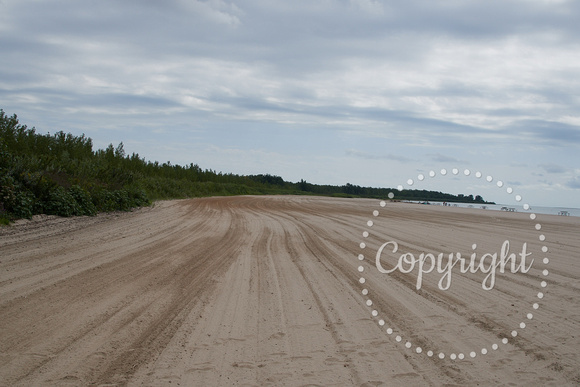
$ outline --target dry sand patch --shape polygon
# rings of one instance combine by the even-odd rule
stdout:
[[[373,252],[386,240],[397,240],[402,249],[416,253],[463,250],[467,254],[473,242],[481,252],[492,252],[508,237],[515,246],[527,241],[535,252],[542,244],[533,233],[533,225],[525,214],[389,203],[366,239],[368,255],[363,263],[366,285],[360,285],[357,256],[364,227],[378,200],[284,196],[211,198],[163,202],[131,213],[72,219],[41,219],[0,231],[0,385],[293,385],[578,385],[580,381],[580,258],[579,217],[539,216],[550,257],[545,297],[515,338],[493,350],[490,345],[512,331],[526,316],[540,285],[542,265],[536,261],[530,273],[498,275],[494,289],[485,292],[481,287],[481,275],[455,276],[450,290],[439,290],[435,275],[426,275],[421,290],[416,290],[416,273],[385,275],[375,269]],[[487,347],[489,353],[470,358],[469,352]],[[464,360],[450,360],[450,354],[466,353]],[[362,287],[369,289],[368,297],[361,295]],[[427,357],[426,349],[432,349],[436,355]],[[366,298],[372,298],[372,307],[365,305]],[[416,354],[417,346],[426,350]]]

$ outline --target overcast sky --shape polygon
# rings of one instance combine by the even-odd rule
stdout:
[[[545,0],[407,0],[403,1],[343,0],[250,0],[238,1],[150,0],[100,1],[51,0],[0,0],[0,106],[9,116],[16,112],[21,122],[43,133],[61,130],[92,137],[96,149],[123,142],[128,155],[135,152],[148,160],[184,165],[194,163],[205,169],[242,174],[270,173],[288,180],[325,184],[394,187],[414,178],[413,188],[482,195],[485,199],[508,203],[517,192],[532,205],[580,206],[580,1]],[[481,179],[463,174],[440,176],[441,168],[483,172]],[[416,180],[420,173],[428,177],[422,183]],[[508,186],[514,189],[512,196],[503,192]],[[484,180],[487,174],[495,178],[491,184]],[[505,183],[501,190],[495,183],[499,179]],[[431,169],[438,175],[428,178]]]

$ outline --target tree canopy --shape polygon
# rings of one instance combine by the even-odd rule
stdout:
[[[15,218],[29,218],[35,214],[51,214],[63,216],[92,215],[104,211],[125,210],[150,204],[154,200],[221,195],[266,194],[302,194],[353,197],[386,198],[393,188],[379,188],[363,187],[347,183],[341,186],[311,184],[302,179],[298,183],[287,182],[281,177],[268,174],[246,175],[225,174],[201,167],[192,163],[185,166],[147,161],[138,154],[127,155],[122,142],[115,147],[112,143],[105,149],[93,150],[93,141],[83,134],[78,136],[60,131],[53,134],[38,134],[35,129],[20,124],[16,115],[9,116],[0,108],[0,221],[4,224]],[[420,190],[405,190],[397,194],[399,199],[481,203],[485,202],[480,195],[453,195],[439,192]]]

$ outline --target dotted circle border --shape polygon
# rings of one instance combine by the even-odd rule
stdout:
[[[478,351],[472,351],[468,354],[460,353],[451,353],[448,357],[452,360],[460,360],[474,358],[479,354],[484,355],[489,353],[488,347],[483,347]],[[371,312],[372,317],[378,319],[378,325],[384,327],[385,321],[379,318],[379,313],[376,309],[372,309],[373,301],[368,297],[369,293],[368,288],[363,288],[361,293],[366,297],[366,305],[373,310]],[[426,353],[427,357],[432,357],[436,355],[439,359],[444,359],[448,356],[443,352],[436,354],[431,350],[426,350],[418,345],[414,350],[417,354]],[[405,348],[409,349],[413,349],[412,343],[403,339],[401,335],[395,335],[395,341],[402,344],[403,340]],[[501,344],[506,345],[511,341],[507,336],[500,339]],[[545,290],[541,290],[537,295],[538,300],[544,299],[545,294]],[[500,189],[504,187],[503,181],[499,180],[494,184]],[[494,179],[491,175],[487,175],[485,179],[488,183],[493,183]],[[518,193],[513,196],[517,202],[521,202],[523,198]],[[512,339],[518,336],[518,328],[511,331]],[[544,280],[540,282],[540,288],[546,289],[548,283]],[[428,175],[431,178],[437,177],[437,173],[431,169]],[[422,182],[426,178],[424,174],[419,174],[416,179]],[[549,264],[549,259],[546,255],[541,262],[546,266]],[[386,331],[388,335],[396,334],[392,328],[387,327]],[[374,224],[372,218],[365,223],[370,229]],[[362,285],[365,285],[366,279],[361,275],[358,282]],[[537,301],[532,304],[533,310],[538,310],[540,305]],[[459,175],[460,171],[455,167],[450,171],[454,175]],[[544,234],[540,234],[538,238],[540,242],[545,242],[546,238]],[[533,320],[533,313],[529,312],[525,316],[527,320]],[[498,343],[494,343],[489,346],[494,351],[499,348]],[[531,210],[530,205],[526,203],[521,206],[526,211]],[[545,254],[548,252],[548,247],[544,244],[540,250]],[[519,329],[523,329],[527,326],[524,319],[519,325]],[[471,176],[471,170],[465,169],[462,173],[466,176]],[[413,179],[407,179],[407,185],[411,187],[415,183]],[[533,211],[529,216],[530,220],[536,220],[537,216]],[[536,231],[540,231],[542,227],[540,223],[536,223],[534,227]],[[360,262],[365,260],[364,254],[360,253],[357,258]],[[441,169],[440,173],[443,177],[448,174],[447,169]],[[483,177],[482,173],[478,171],[473,175],[479,179]],[[507,187],[506,192],[511,195],[515,193],[511,187]],[[370,232],[366,230],[362,233],[363,238],[368,238]],[[549,271],[545,269],[541,272],[545,278],[549,275]],[[361,265],[357,268],[359,273],[364,273],[364,267]],[[365,249],[366,245],[363,240],[359,246],[361,250]],[[379,211],[374,209],[373,214],[375,218],[379,216]],[[384,200],[379,202],[380,207],[385,207],[386,203]],[[396,187],[400,192],[404,189],[403,184]],[[388,195],[391,200],[395,197],[392,192]]]

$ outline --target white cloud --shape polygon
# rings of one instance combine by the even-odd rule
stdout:
[[[206,1],[192,0],[176,0],[182,9],[188,11],[193,14],[200,14],[205,18],[211,21],[226,25],[232,27],[238,27],[241,23],[239,17],[242,13],[240,9],[235,4],[220,0],[210,0]]]
[[[390,153],[386,154],[376,154],[362,151],[354,149],[347,149],[345,153],[347,156],[352,157],[365,159],[372,160],[390,160],[400,162],[406,162],[415,161],[410,158],[405,156]]]
[[[374,0],[350,0],[350,2],[354,7],[354,8],[362,10],[372,16],[378,17],[384,15],[384,10],[383,5],[381,2]]]

